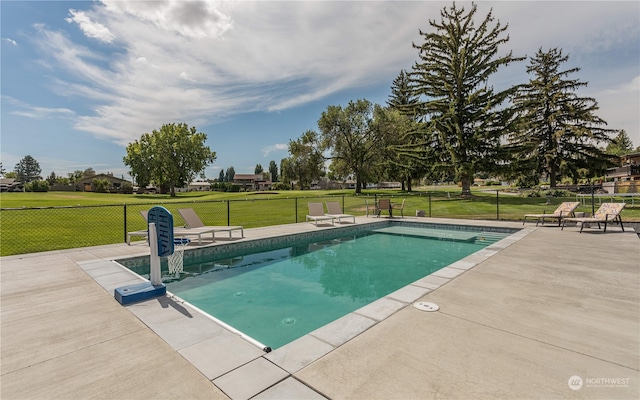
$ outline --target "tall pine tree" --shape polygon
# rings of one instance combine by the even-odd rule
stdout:
[[[461,182],[463,196],[471,196],[470,187],[476,171],[494,171],[500,163],[501,154],[500,141],[512,128],[512,111],[504,103],[516,88],[510,88],[495,92],[488,79],[502,67],[525,58],[512,57],[512,51],[502,56],[498,55],[499,47],[508,41],[509,37],[505,34],[507,27],[495,21],[490,11],[477,27],[473,21],[478,7],[473,3],[468,13],[454,3],[451,7],[441,10],[441,21],[429,20],[433,32],[420,32],[424,39],[424,44],[414,46],[419,52],[420,59],[414,66],[410,78],[412,90],[421,97],[418,109],[421,116],[438,136],[437,142],[441,149],[440,160],[444,167],[454,168],[457,179]]]
[[[386,165],[385,169],[387,178],[394,180],[399,179],[402,185],[402,190],[405,190],[405,181],[407,191],[412,191],[412,180],[424,175],[429,171],[429,161],[427,157],[428,140],[418,132],[423,124],[418,123],[419,114],[417,108],[420,98],[411,91],[409,76],[404,69],[399,74],[394,80],[391,87],[391,94],[386,102],[389,109],[397,111],[406,118],[405,127],[395,136],[387,135],[386,153],[384,158]]]
[[[540,48],[531,61],[526,71],[534,77],[519,90],[513,101],[520,117],[520,127],[510,135],[509,140],[515,165],[524,174],[536,172],[538,176],[545,174],[548,178],[550,186],[555,187],[563,175],[571,177],[576,181],[580,170],[587,170],[590,176],[600,173],[610,162],[611,158],[598,146],[610,142],[608,134],[615,131],[603,128],[607,123],[593,113],[599,109],[594,98],[579,97],[576,93],[579,88],[588,84],[568,77],[581,69],[577,68],[561,69],[561,65],[568,61],[568,56],[563,55],[561,50],[555,48],[544,52]]]

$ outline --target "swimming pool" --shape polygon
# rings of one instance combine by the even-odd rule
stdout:
[[[380,224],[367,228],[338,229],[309,235],[293,241],[281,240],[279,244],[271,240],[211,250],[199,250],[185,253],[185,271],[177,276],[162,272],[168,291],[225,323],[273,349],[280,347],[320,327],[496,242],[514,231],[492,232],[477,228],[441,227],[405,223],[401,224]],[[124,265],[141,275],[148,275],[148,260],[119,260]]]

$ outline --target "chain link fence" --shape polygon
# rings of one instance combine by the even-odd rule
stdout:
[[[240,200],[180,201],[89,206],[77,206],[0,209],[0,255],[3,256],[127,242],[127,232],[147,229],[146,221],[140,212],[147,211],[154,206],[163,206],[173,214],[175,227],[186,225],[177,210],[181,208],[193,208],[205,225],[239,225],[248,228],[304,222],[308,213],[308,202],[339,201],[344,213],[363,216],[367,213],[367,202],[371,210],[376,200],[382,197],[390,197],[393,203],[399,204],[406,198],[403,216],[415,216],[418,211],[421,216],[434,217],[497,220],[521,220],[525,213],[546,211],[551,213],[561,201],[576,201],[576,197],[552,198],[525,198],[492,190],[483,196],[465,200],[446,192],[418,192],[395,195],[353,195],[277,198],[262,198],[256,197]],[[583,196],[579,211],[590,212],[599,206],[598,201],[627,201],[627,209],[622,213],[640,221],[640,211],[635,198],[612,198],[600,199]],[[399,216],[399,210],[394,210],[394,216]],[[144,240],[140,236],[132,240]]]

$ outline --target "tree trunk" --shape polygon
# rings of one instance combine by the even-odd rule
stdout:
[[[361,178],[359,174],[356,174],[356,189],[355,193],[358,194],[360,194],[362,191],[361,182],[362,184]]]
[[[556,186],[556,177],[557,173],[556,170],[555,165],[551,165],[550,168],[549,172],[549,176],[550,188],[555,188]]]
[[[410,176],[407,180],[407,190],[408,192],[412,192],[412,188],[411,179]]]
[[[464,197],[471,197],[471,189],[470,191],[471,183],[471,179],[469,174],[468,173],[464,173],[461,178],[462,189],[461,196]]]
[[[173,186],[172,184],[170,187],[170,197],[176,197],[175,188],[174,184]]]

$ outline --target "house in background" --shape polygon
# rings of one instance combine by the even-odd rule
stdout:
[[[96,191],[93,185],[93,179],[106,179],[110,184],[108,188],[109,192],[120,191],[124,183],[131,183],[131,182],[120,178],[114,177],[112,173],[108,173],[106,174],[99,174],[81,179],[76,182],[76,189],[81,191],[90,192]]]
[[[176,192],[183,192],[204,191],[210,191],[211,189],[211,184],[210,182],[201,180],[197,180],[189,183],[184,187],[180,188],[176,188]]]
[[[0,178],[0,192],[20,192],[24,191],[24,186],[22,182],[18,182],[15,178]]]
[[[263,174],[235,174],[234,176],[233,183],[242,187],[246,191],[254,190],[259,191],[271,190],[272,185],[272,181],[268,179],[267,180]]]
[[[603,184],[603,189],[610,193],[635,193],[638,191],[640,184],[640,152],[636,152],[625,155],[621,157],[621,166],[608,169],[605,174],[605,181]]]

